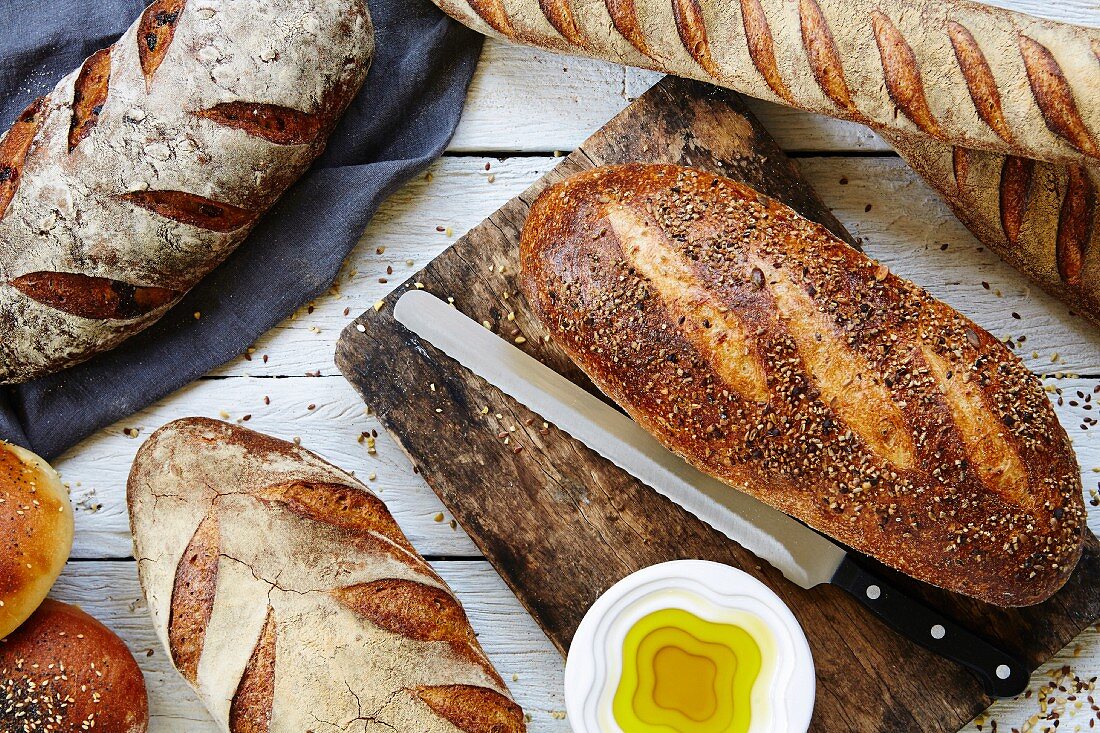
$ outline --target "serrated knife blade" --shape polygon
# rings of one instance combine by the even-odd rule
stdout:
[[[932,609],[913,600],[855,562],[843,548],[785,514],[692,467],[670,451],[634,421],[430,293],[415,288],[403,294],[394,306],[394,318],[405,328],[543,418],[779,570],[789,580],[806,589],[826,582],[839,586],[900,633],[931,650],[968,667],[994,696],[1013,696],[1025,689],[1029,676],[1025,665],[1017,658],[978,637]]]

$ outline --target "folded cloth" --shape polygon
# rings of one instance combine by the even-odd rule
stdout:
[[[303,304],[325,292],[382,200],[442,153],[456,127],[481,46],[481,36],[448,19],[427,0],[368,0],[376,33],[376,57],[365,84],[332,135],[325,153],[264,217],[241,247],[153,326],[114,349],[66,371],[21,385],[0,388],[0,436],[52,459],[94,431],[137,411],[243,352],[256,339]],[[56,82],[94,51],[110,44],[137,18],[145,4],[139,0],[1,0],[0,5],[0,131],[7,127],[32,99],[52,89]]]

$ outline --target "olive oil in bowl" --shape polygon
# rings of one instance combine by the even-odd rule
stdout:
[[[741,626],[707,621],[684,609],[668,608],[653,612],[639,620],[627,633],[623,650],[622,674],[613,702],[614,717],[620,728],[629,733],[748,733],[751,720],[751,692],[761,672],[761,647],[753,635]]]
[[[814,700],[814,670],[808,644],[794,616],[771,590],[750,576],[726,565],[702,561],[676,561],[647,568],[619,582],[592,605],[574,637],[566,667],[566,703],[574,733],[800,733],[808,727]]]

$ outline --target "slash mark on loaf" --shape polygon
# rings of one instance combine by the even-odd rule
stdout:
[[[1002,229],[1009,243],[1013,245],[1017,242],[1029,204],[1034,174],[1035,160],[1009,156],[1003,161],[999,187],[999,200]]]
[[[1096,190],[1087,170],[1079,166],[1068,167],[1069,177],[1060,210],[1056,242],[1056,258],[1059,275],[1066,284],[1076,287],[1081,287],[1085,257],[1094,232],[1096,208]]]
[[[1019,35],[1019,46],[1033,95],[1050,130],[1065,139],[1082,152],[1092,157],[1100,157],[1100,151],[1091,132],[1086,126],[1080,114],[1071,88],[1052,52],[1045,46],[1025,35]]]
[[[161,287],[139,286],[107,278],[89,276],[77,273],[44,271],[25,274],[11,281],[11,285],[35,301],[72,315],[89,319],[112,320],[126,320],[140,317],[169,304],[181,296],[180,292]]]
[[[869,449],[898,468],[908,470],[916,465],[916,450],[907,421],[888,388],[875,376],[872,366],[859,354],[847,346],[831,321],[819,311],[817,305],[801,286],[790,280],[783,270],[769,267],[761,260],[755,266],[769,273],[767,283],[783,324],[795,342],[806,371],[820,391],[820,400],[834,411],[845,425],[862,439]]]
[[[616,30],[634,47],[645,56],[653,57],[646,41],[644,33],[639,23],[635,6],[635,0],[605,0],[605,6]]]
[[[48,104],[48,97],[40,97],[31,103],[16,119],[12,126],[0,142],[0,217],[2,217],[14,196],[19,185],[26,160],[33,141],[45,117]]]
[[[185,6],[185,0],[155,0],[143,13],[140,19],[137,34],[139,59],[148,90],[153,76],[165,57],[174,37],[175,30]]]
[[[752,337],[735,313],[722,306],[721,302],[700,283],[690,264],[665,241],[665,236],[657,226],[651,225],[628,207],[615,205],[608,208],[607,217],[617,237],[624,257],[654,286],[668,313],[670,320],[675,323],[682,317],[681,332],[700,355],[707,355],[715,369],[732,390],[747,401],[769,402],[766,374],[758,356]]]
[[[196,112],[196,116],[210,120],[221,125],[237,129],[279,145],[294,145],[314,143],[321,135],[324,122],[321,114],[309,113],[275,104],[238,101],[222,103]]]
[[[949,408],[954,423],[965,445],[970,465],[975,465],[982,481],[988,488],[1013,503],[1026,507],[1034,504],[1028,489],[1028,476],[1027,471],[1017,452],[1005,438],[1005,428],[986,405],[984,397],[974,381],[964,379],[964,375],[957,373],[949,377],[950,365],[926,345],[921,344],[920,352]]]
[[[565,39],[576,46],[587,47],[588,42],[577,23],[569,0],[539,0],[540,8],[548,21]]]
[[[923,82],[914,52],[891,19],[885,14],[877,10],[872,13],[872,23],[888,93],[898,108],[924,132],[937,137],[943,136],[939,125],[929,107],[925,94]]]
[[[524,716],[521,708],[506,696],[488,688],[469,685],[442,685],[417,687],[412,693],[437,715],[451,723],[463,733],[522,733],[525,729]]]
[[[856,118],[864,117],[855,107],[846,80],[838,49],[828,24],[816,0],[799,0],[799,11],[802,42],[815,78],[820,88],[832,102]]]
[[[120,199],[170,219],[186,224],[222,233],[227,233],[238,229],[250,223],[254,218],[253,213],[245,209],[185,191],[165,190],[144,190],[121,194]]]
[[[713,59],[702,9],[699,4],[698,0],[672,0],[673,15],[682,44],[695,61],[712,77],[717,79],[722,77],[721,71]]]
[[[960,70],[966,82],[969,93],[978,115],[1000,138],[1010,143],[1015,141],[1004,117],[999,88],[986,58],[975,38],[968,29],[956,22],[950,21],[947,25],[948,35],[952,44]]]
[[[470,6],[482,20],[497,32],[510,38],[514,38],[517,34],[508,13],[501,0],[467,0]]]
[[[273,610],[269,606],[263,629],[239,682],[230,706],[229,725],[231,733],[268,733],[274,701],[277,642],[277,627]]]
[[[72,107],[72,114],[68,139],[68,147],[69,153],[87,136],[97,123],[103,106],[107,101],[111,62],[111,47],[96,52],[86,59],[74,84],[74,93]]]
[[[778,69],[775,57],[773,35],[760,0],[740,0],[743,24],[749,53],[754,65],[764,78],[769,87],[779,97],[789,103],[793,103],[793,98]]]
[[[186,679],[195,685],[206,632],[212,613],[217,585],[220,540],[218,518],[213,509],[201,522],[180,559],[175,574],[168,625],[169,651],[175,666]]]

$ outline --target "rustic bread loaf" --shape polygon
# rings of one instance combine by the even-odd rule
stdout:
[[[527,0],[434,0],[443,10],[480,32],[550,49],[660,70],[722,85],[756,97],[867,124],[877,129],[926,135],[958,145],[1047,160],[1079,160],[1100,158],[1100,30],[1071,26],[965,0],[895,0],[887,5],[871,0]]]
[[[955,214],[982,242],[1053,295],[1064,301],[1074,311],[1100,326],[1100,207],[1097,203],[1097,188],[1100,183],[1100,166],[1068,164],[1061,165],[985,151],[954,147],[929,138],[887,135],[887,139],[926,181],[940,192]]]
[[[10,733],[144,733],[148,726],[148,700],[143,675],[127,646],[109,629],[76,606],[47,599],[17,631],[0,641],[0,730]]]
[[[157,320],[243,240],[257,220],[323,150],[329,132],[362,83],[373,51],[372,28],[363,0],[272,0],[263,3],[226,0],[156,0],[115,44],[92,55],[44,97],[32,103],[0,141],[0,334],[0,382],[21,382],[66,367],[112,347]]]
[[[532,208],[521,239],[522,284],[534,311],[554,339],[600,388],[662,442],[700,469],[796,517],[840,542],[926,582],[1006,607],[1044,601],[1066,582],[1080,555],[1085,524],[1079,468],[1041,384],[1003,344],[961,315],[785,206],[741,184],[705,172],[676,166],[627,165],[583,172],[543,192]]]
[[[73,514],[67,490],[54,469],[40,457],[18,446],[0,440],[0,640],[12,632],[32,614],[49,592],[69,557],[73,539]]]
[[[139,450],[129,479],[128,501],[141,582],[159,635],[177,669],[197,691],[222,729],[234,733],[330,733],[354,728],[369,733],[515,733],[525,730],[524,716],[482,650],[460,604],[444,583],[408,542],[380,499],[353,477],[296,445],[214,420],[190,418],[162,426]]]

